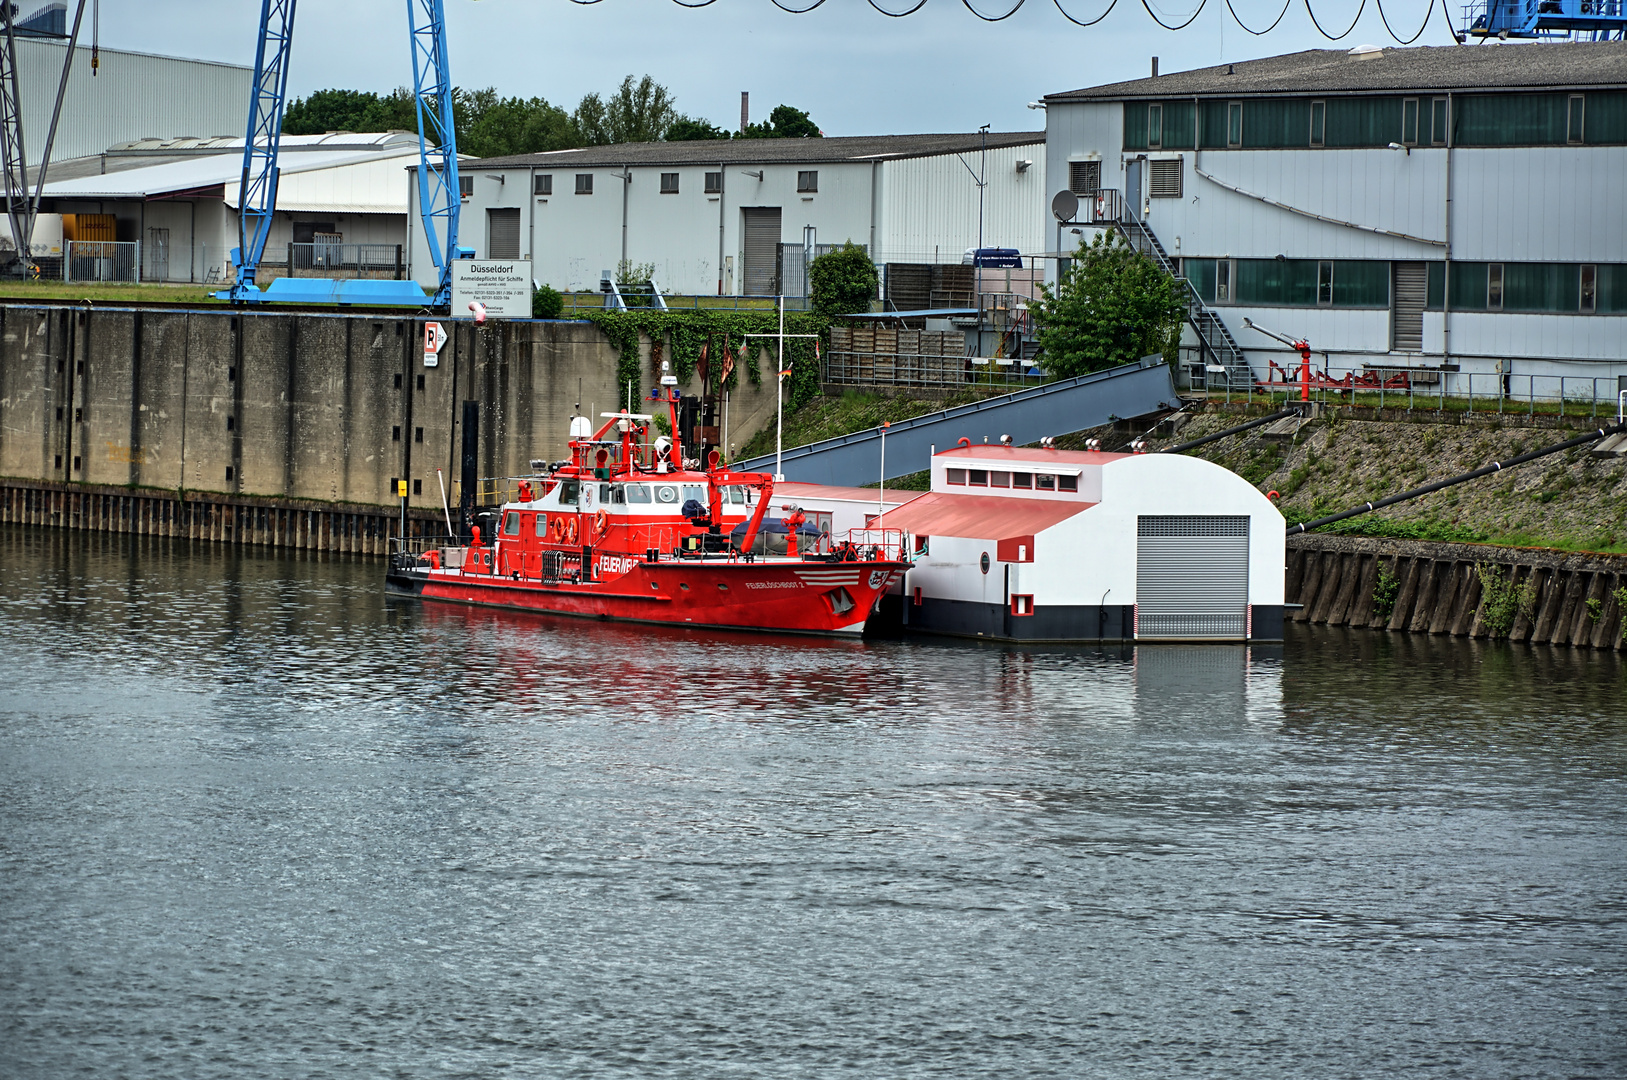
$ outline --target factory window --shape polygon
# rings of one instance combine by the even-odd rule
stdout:
[[[818,170],[803,170],[798,172],[797,189],[798,193],[816,193],[818,189]]]
[[[1317,302],[1319,306],[1332,305],[1333,283],[1333,264],[1331,260],[1318,261]]]
[[[1430,135],[1432,145],[1443,146],[1447,144],[1448,126],[1448,99],[1441,97],[1432,98]]]
[[[1123,140],[1125,150],[1170,149],[1188,149],[1194,146],[1194,127],[1195,105],[1189,99],[1154,103],[1125,103],[1123,115]]]
[[[1101,161],[1069,161],[1069,190],[1076,194],[1094,194],[1100,189],[1101,173]]]
[[[1217,261],[1214,292],[1216,302],[1223,303],[1229,303],[1232,295],[1232,285],[1234,264],[1233,260],[1223,259]]]
[[[1583,142],[1584,134],[1585,98],[1581,95],[1570,95],[1568,99],[1567,116],[1567,142],[1571,144],[1579,144]]]
[[[398,425],[392,427],[392,441],[397,441],[398,443],[401,439],[401,427]]]
[[[458,187],[460,199],[466,199],[472,197],[473,191],[473,178],[472,174],[460,174],[458,178]]]
[[[1447,283],[1447,299],[1451,310],[1485,310],[1487,306],[1488,265],[1483,263],[1455,262],[1450,265]]]
[[[1580,267],[1580,280],[1579,311],[1589,313],[1596,311],[1597,283],[1597,266],[1590,264],[1585,264]]]
[[[1443,309],[1445,296],[1445,279],[1446,263],[1438,261],[1427,263],[1426,306],[1426,310],[1438,311]]]
[[[1078,492],[1078,477],[1075,475],[1064,475],[1058,477],[1058,486],[1060,491],[1074,492]]]
[[[1183,258],[1181,262],[1182,274],[1204,302],[1212,304],[1216,302],[1216,271],[1217,259]]]
[[[1580,308],[1580,268],[1575,264],[1553,264],[1520,263],[1503,265],[1502,282],[1502,309],[1508,311],[1545,312],[1578,312]]]
[[[424,443],[424,431],[423,427],[415,427],[414,432],[414,442],[420,444]]]
[[[966,475],[966,470],[952,468],[947,470],[946,479],[947,484],[965,486],[967,478]]]
[[[1149,161],[1150,196],[1156,198],[1180,198],[1182,194],[1182,161],[1178,159]]]
[[[1035,474],[1034,478],[1035,482],[1035,489],[1045,491],[1054,491],[1056,488],[1056,476],[1049,474]]]
[[[1487,267],[1487,280],[1486,303],[1488,310],[1501,310],[1503,306],[1504,280],[1505,265],[1501,263],[1490,263]]]
[[[1033,485],[1033,474],[1026,472],[1014,472],[1012,475],[1012,487],[1020,489],[1031,489]]]
[[[228,465],[225,469],[225,481],[232,482],[234,475],[234,468]],[[74,467],[76,470],[80,468],[80,457],[74,457]]]
[[[969,477],[968,481],[970,486],[988,486],[988,474],[987,470],[982,470],[974,469],[969,471]]]
[[[1006,471],[989,471],[989,487],[1008,488],[1011,486],[1011,473]]]
[[[422,479],[414,479],[412,483],[412,491],[413,495],[418,496],[422,494]]]
[[[1407,98],[1403,101],[1402,116],[1402,137],[1400,141],[1407,146],[1418,145],[1418,98]]]
[[[575,179],[575,193],[579,195],[591,195],[593,192],[593,174],[576,174]]]
[[[704,186],[704,192],[708,194],[718,194],[722,192],[723,174],[721,171],[710,171],[705,173]]]
[[[1309,144],[1313,147],[1320,147],[1324,145],[1325,135],[1326,106],[1324,101],[1312,101],[1310,107],[1310,125]]]
[[[534,178],[534,196],[551,196],[553,192],[553,174],[536,174]]]
[[[660,178],[660,193],[665,194],[671,193],[674,194],[679,193],[679,174],[676,172],[662,172]]]
[[[1228,106],[1227,119],[1227,148],[1240,148],[1242,144],[1243,118],[1243,102],[1230,102]]]
[[[421,392],[425,390],[425,377],[422,373],[416,376],[416,389]]]
[[[402,386],[402,375],[398,373],[394,375],[393,388],[399,390]]]

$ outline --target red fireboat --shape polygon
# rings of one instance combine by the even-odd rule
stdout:
[[[398,544],[387,573],[387,591],[429,599],[593,618],[679,626],[826,635],[860,635],[879,598],[909,565],[902,531],[854,529],[842,540],[813,532],[795,506],[785,506],[785,517],[765,527],[775,483],[771,474],[735,472],[722,463],[717,449],[706,450],[706,462],[681,459],[681,446],[664,436],[651,437],[655,417],[625,411],[600,414],[605,423],[595,432],[584,416],[573,419],[569,459],[539,474],[514,480],[514,496],[491,514],[495,535],[483,537],[477,525],[467,543],[460,538],[414,538]],[[665,406],[670,431],[679,431],[678,393],[663,386],[651,398]]]

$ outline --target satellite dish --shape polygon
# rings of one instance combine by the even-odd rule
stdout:
[[[1077,214],[1079,206],[1079,201],[1075,193],[1070,190],[1061,190],[1052,198],[1051,209],[1054,217],[1060,222],[1066,223],[1074,220]]]

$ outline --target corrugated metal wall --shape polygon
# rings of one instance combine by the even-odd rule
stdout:
[[[241,138],[245,134],[252,68],[101,48],[99,73],[91,75],[90,48],[81,46],[76,54],[52,156],[55,161],[100,154],[115,144],[145,137],[230,136]],[[43,150],[66,48],[65,42],[19,37],[16,44],[26,151],[30,164],[37,163]]]
[[[883,166],[877,261],[957,261],[960,253],[978,243],[978,189],[973,174],[980,170],[982,154],[972,153],[886,161]],[[1016,248],[1026,254],[1046,251],[1045,146],[1033,145],[988,150],[983,225],[983,246]],[[1034,162],[1024,172],[1016,171],[1019,159]]]

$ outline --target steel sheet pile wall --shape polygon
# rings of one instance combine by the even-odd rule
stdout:
[[[1507,637],[1508,641],[1623,650],[1623,608],[1615,593],[1627,585],[1627,557],[1469,545],[1312,535],[1292,537],[1287,555],[1287,598],[1304,606],[1290,613],[1290,621],[1322,625],[1363,627],[1481,638]],[[1487,625],[1485,597],[1478,567],[1491,564],[1519,592],[1535,581],[1529,605],[1520,605],[1506,634]],[[1399,583],[1392,608],[1386,615],[1375,601],[1381,569],[1390,571]]]

